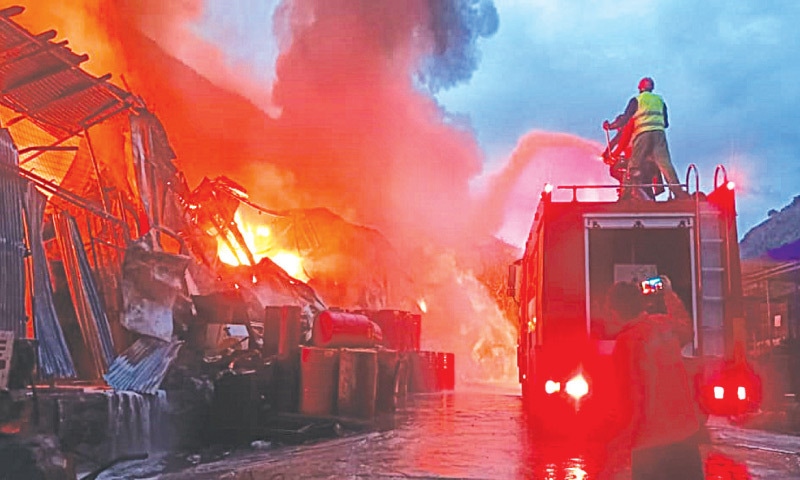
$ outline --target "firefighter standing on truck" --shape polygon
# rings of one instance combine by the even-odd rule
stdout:
[[[627,178],[628,164],[632,154],[632,145],[633,121],[618,130],[617,134],[609,140],[608,146],[601,154],[602,159],[609,167],[609,172],[612,177],[621,183],[618,192],[620,200],[631,194],[626,192],[628,184]],[[642,176],[645,183],[652,182],[652,187],[645,188],[644,192],[650,200],[655,200],[656,196],[665,191],[663,176],[654,162],[645,162],[642,166]]]
[[[604,121],[603,128],[607,130],[612,129],[619,129],[625,126],[628,122],[633,121],[633,151],[628,167],[628,185],[640,185],[646,183],[642,173],[645,162],[653,161],[670,185],[670,189],[676,199],[684,199],[688,197],[687,193],[681,189],[675,169],[672,164],[666,139],[665,130],[669,125],[666,104],[661,96],[653,93],[654,83],[653,79],[649,77],[643,77],[638,84],[639,94],[635,97],[631,98],[624,112],[612,122]],[[647,199],[646,195],[637,188],[629,189],[624,190],[636,198]]]

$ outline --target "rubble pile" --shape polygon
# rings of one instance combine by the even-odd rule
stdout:
[[[110,76],[94,77],[79,67],[89,57],[72,53],[65,42],[53,43],[54,34],[33,35],[12,20],[22,8],[0,9],[0,43],[12,46],[0,62],[4,87],[0,99],[0,139],[1,252],[0,333],[7,337],[6,345],[30,356],[2,362],[0,392],[0,424],[6,453],[20,447],[34,457],[49,448],[96,466],[123,456],[208,443],[268,439],[288,441],[340,432],[342,424],[360,428],[402,404],[406,392],[454,388],[453,355],[420,352],[421,318],[412,281],[386,239],[373,229],[352,225],[325,209],[274,211],[252,201],[245,189],[226,177],[206,178],[193,190],[178,167],[164,127],[141,99],[109,82]],[[267,247],[253,242],[260,229],[269,229]],[[285,258],[302,261],[296,272],[280,262]],[[437,368],[446,372],[445,382],[430,381]]]

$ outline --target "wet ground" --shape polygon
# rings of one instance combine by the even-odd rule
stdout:
[[[393,417],[383,419],[383,430],[362,432],[334,429],[330,438],[309,444],[288,446],[272,442],[259,442],[230,451],[156,458],[143,462],[120,465],[98,477],[102,479],[131,478],[203,479],[497,479],[590,480],[597,477],[602,447],[575,441],[563,442],[542,442],[533,440],[527,429],[521,409],[521,399],[517,394],[481,391],[417,395],[410,398],[407,407]],[[703,447],[708,479],[800,479],[800,437],[744,429],[732,426],[719,418],[709,422],[710,442]]]

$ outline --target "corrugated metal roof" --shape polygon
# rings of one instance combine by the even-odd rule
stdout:
[[[152,394],[156,393],[166,374],[170,365],[176,357],[183,342],[177,341],[167,342],[153,337],[143,336],[115,359],[104,377],[109,386],[117,390],[128,390],[146,394]]]
[[[85,347],[90,359],[95,377],[100,378],[113,360],[115,352],[107,316],[93,275],[75,218],[65,211],[54,215],[54,224],[71,298],[74,306],[77,320]]]
[[[22,12],[23,7],[10,7],[0,11],[0,103],[28,117],[40,127],[60,139],[74,135],[131,105],[134,100],[131,94],[108,82],[110,75],[95,77],[80,69],[80,64],[88,59],[88,55],[76,55],[66,45],[66,41],[54,43],[50,40],[57,35],[52,30],[35,36],[9,18]]]
[[[26,223],[32,260],[33,283],[32,308],[35,325],[35,335],[38,341],[39,349],[38,359],[40,375],[44,378],[70,378],[76,376],[73,360],[60,324],[58,318],[53,298],[51,278],[47,262],[42,236],[42,221],[46,200],[45,196],[36,190],[30,182],[27,182],[27,190],[25,195],[24,208],[28,221]]]
[[[23,184],[17,176],[8,174],[5,170],[0,170],[0,330],[13,331],[15,338],[24,338],[26,322],[25,294],[25,262],[26,248],[24,240],[22,205]],[[4,129],[0,129],[0,165],[16,166],[18,162],[18,155],[8,132]]]

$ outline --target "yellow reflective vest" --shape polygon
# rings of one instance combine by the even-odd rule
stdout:
[[[637,98],[638,108],[633,118],[635,123],[633,136],[636,136],[643,132],[659,130],[665,130],[664,107],[664,101],[661,96],[646,91],[640,93]]]

